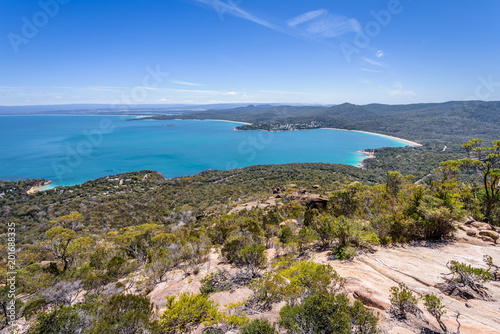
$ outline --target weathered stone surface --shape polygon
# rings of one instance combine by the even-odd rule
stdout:
[[[484,236],[485,236],[489,237],[495,241],[499,239],[500,235],[496,232],[488,230],[481,230],[483,231],[479,231],[479,235]]]
[[[495,243],[495,239],[494,241],[491,237],[486,236],[482,236],[481,238],[483,241],[488,242]]]
[[[413,331],[412,331],[408,329],[401,327],[394,327],[387,333],[390,334],[413,334],[418,333]]]
[[[475,222],[471,224],[471,225],[479,230],[494,230],[491,225],[486,223],[480,222]]]
[[[358,290],[353,293],[353,295],[355,298],[360,300],[364,305],[376,308],[382,310],[388,310],[390,306],[390,304],[378,298],[373,294]]]
[[[463,229],[466,233],[468,236],[472,236],[473,237],[477,235],[477,233],[475,229],[468,228],[464,227]]]

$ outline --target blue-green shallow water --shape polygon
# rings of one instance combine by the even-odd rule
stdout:
[[[228,169],[263,164],[279,164],[299,162],[319,162],[358,165],[363,158],[357,151],[370,148],[407,146],[404,142],[381,136],[356,132],[326,129],[287,132],[233,131],[238,124],[220,121],[140,121],[128,122],[129,116],[3,116],[0,119],[0,179],[11,180],[30,178],[42,178],[52,180],[54,185],[71,185],[113,174],[147,169],[159,171],[168,178],[195,174],[206,169]]]

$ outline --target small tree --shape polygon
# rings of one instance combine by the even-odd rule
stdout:
[[[334,232],[333,219],[329,217],[322,217],[322,218],[314,220],[311,225],[311,229],[314,230],[319,239],[321,243],[321,248],[328,248],[333,240],[334,236]]]
[[[426,294],[424,297],[424,304],[425,306],[427,311],[436,319],[439,324],[441,328],[446,333],[448,332],[447,328],[441,319],[441,316],[445,314],[446,312],[444,305],[441,302],[441,298],[438,297],[432,294]]]
[[[398,287],[390,287],[391,294],[390,299],[391,305],[390,312],[397,317],[404,319],[406,319],[408,313],[416,315],[417,313],[422,312],[418,309],[417,302],[418,302],[417,298],[413,293],[404,283],[400,283]]]
[[[58,226],[52,228],[46,232],[47,241],[42,245],[51,251],[56,258],[62,261],[63,267],[63,272],[67,270],[77,256],[81,256],[85,252],[89,250],[94,243],[93,238],[85,237],[75,239],[75,231]]]
[[[465,149],[467,153],[467,158],[459,160],[453,160],[442,163],[444,167],[455,172],[459,172],[461,168],[474,170],[479,177],[484,193],[484,220],[490,222],[491,220],[491,215],[495,204],[499,201],[500,189],[500,140],[493,141],[493,146],[489,147],[483,147],[479,145],[484,141],[481,139],[473,139],[462,145]]]

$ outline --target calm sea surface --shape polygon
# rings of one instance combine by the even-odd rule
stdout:
[[[159,171],[168,178],[195,174],[206,169],[229,169],[262,164],[280,164],[298,162],[319,162],[358,165],[364,157],[355,151],[372,148],[407,146],[404,142],[376,135],[347,131],[325,129],[285,132],[233,131],[238,124],[221,121],[125,121],[131,116],[0,116],[0,179],[11,180],[30,178],[42,178],[52,180],[54,185],[71,185],[113,174],[147,169]]]

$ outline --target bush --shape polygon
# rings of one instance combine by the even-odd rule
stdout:
[[[46,300],[43,298],[39,298],[37,299],[33,299],[28,301],[22,311],[21,316],[25,317],[28,319],[32,317],[41,311],[42,311],[46,308],[47,304]]]
[[[482,284],[491,280],[492,275],[489,271],[485,269],[472,267],[471,265],[454,261],[450,261],[447,266],[452,276],[451,279],[444,277],[445,283],[442,285],[449,294],[458,295],[466,299],[474,299],[472,298],[488,300],[490,296],[483,286]]]
[[[314,230],[321,243],[322,248],[326,248],[329,247],[334,237],[334,229],[332,219],[325,217],[321,218],[313,221],[311,225],[311,229]]]
[[[129,294],[118,294],[113,296],[103,305],[101,315],[94,325],[87,334],[116,333],[150,333],[158,331],[157,324],[151,320],[153,315],[153,306],[148,297],[140,296]]]
[[[279,323],[289,334],[302,333],[335,333],[344,334],[353,333],[372,334],[379,333],[377,326],[377,317],[370,311],[363,306],[361,302],[357,301],[351,307],[348,297],[344,294],[335,294],[330,292],[328,293],[317,293],[305,298],[301,304],[295,306],[287,305],[281,309]]]
[[[210,274],[206,276],[200,280],[201,285],[200,289],[200,293],[205,294],[215,293],[216,292],[229,290],[231,286],[230,282],[230,275],[228,271],[223,269]]]
[[[241,334],[278,334],[278,332],[273,324],[272,324],[266,319],[256,319],[241,328],[240,331]]]
[[[265,246],[254,243],[254,244],[245,247],[240,251],[239,256],[241,263],[246,266],[250,271],[255,272],[259,267],[264,265],[267,261],[267,258],[264,252],[266,248]]]
[[[413,293],[404,283],[400,283],[398,287],[390,287],[391,294],[390,299],[391,305],[390,312],[397,317],[401,318],[406,319],[408,313],[416,315],[420,311],[417,305],[418,301]]]
[[[107,271],[107,275],[111,277],[118,277],[121,273],[122,275],[121,270],[124,266],[126,262],[127,261],[123,258],[119,256],[114,256],[113,258],[109,260],[106,267]]]
[[[258,309],[267,310],[271,308],[272,304],[285,300],[294,305],[302,298],[314,293],[326,293],[330,291],[339,291],[343,286],[345,280],[339,276],[333,268],[329,265],[318,264],[311,261],[301,261],[297,262],[292,262],[290,266],[286,268],[267,273],[262,277],[251,282],[250,287],[254,292],[252,301]]]
[[[221,253],[223,257],[227,262],[235,264],[239,264],[241,263],[239,255],[242,250],[249,244],[246,238],[242,236],[230,236],[227,241],[221,249]]]
[[[79,316],[75,308],[63,306],[55,309],[49,313],[42,312],[38,314],[36,321],[33,328],[29,330],[28,334],[73,334],[82,332],[83,326],[83,320]]]
[[[175,296],[169,297],[167,299],[166,309],[160,317],[160,325],[165,332],[170,334],[185,333],[197,326],[201,324],[212,324],[217,322],[222,318],[217,308],[217,303],[209,299],[209,296],[202,294],[194,294],[186,292],[179,294],[177,302]]]

